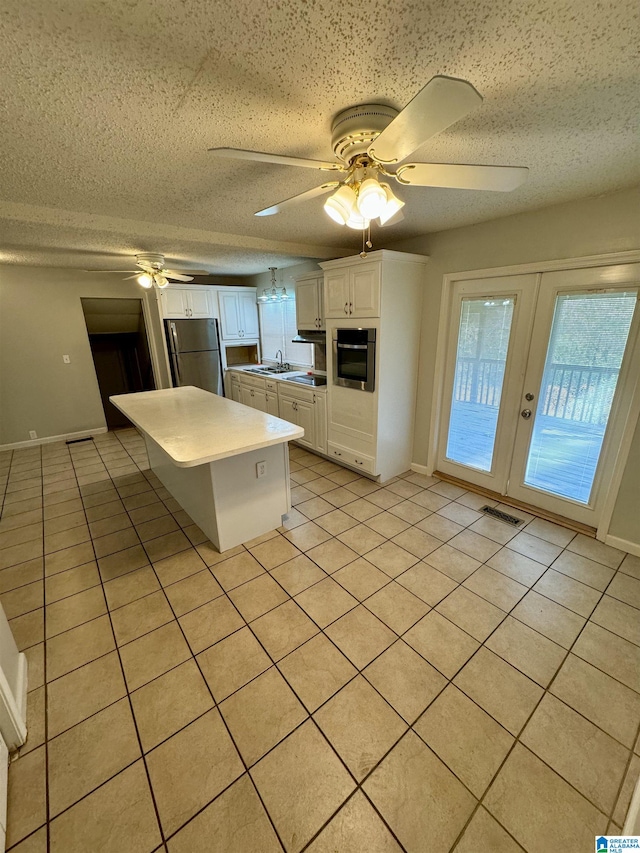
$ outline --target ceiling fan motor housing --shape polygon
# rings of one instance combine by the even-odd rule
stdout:
[[[346,109],[337,114],[332,124],[332,147],[336,156],[345,163],[350,163],[354,157],[367,153],[369,147],[376,138],[391,122],[398,115],[398,111],[392,107],[379,104],[363,104]]]
[[[157,270],[161,270],[164,266],[164,255],[157,253],[143,253],[135,255],[139,266],[140,265],[151,267]]]

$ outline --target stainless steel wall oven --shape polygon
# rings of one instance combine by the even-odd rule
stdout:
[[[336,328],[333,332],[333,384],[345,387],[371,392],[375,391],[375,364],[376,328],[364,328],[356,329]]]

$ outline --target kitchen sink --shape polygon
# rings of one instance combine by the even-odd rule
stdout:
[[[265,375],[282,374],[294,372],[288,367],[258,367],[254,368],[248,368],[244,371],[246,372]]]

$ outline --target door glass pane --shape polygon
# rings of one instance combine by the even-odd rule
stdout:
[[[511,297],[503,298],[484,298],[463,298],[461,306],[454,384],[453,388],[446,455],[448,459],[487,472],[491,470],[502,389],[515,299]]]
[[[525,484],[581,503],[588,504],[635,306],[637,293],[625,292],[566,294],[557,296],[552,328],[540,391],[525,474]]]

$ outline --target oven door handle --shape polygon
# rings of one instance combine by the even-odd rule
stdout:
[[[367,350],[369,345],[350,345],[339,343],[337,345],[337,349],[358,350]]]

